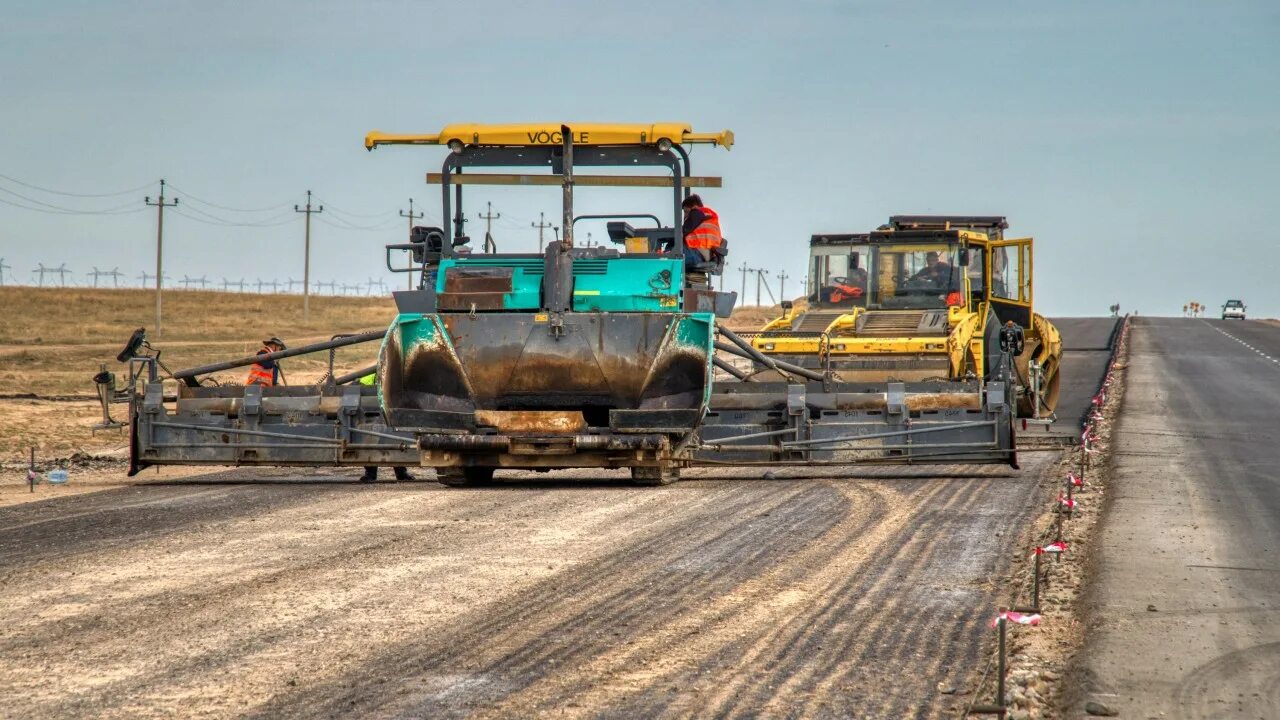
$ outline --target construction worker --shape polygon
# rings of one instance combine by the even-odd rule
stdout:
[[[910,278],[914,281],[927,281],[937,288],[942,289],[947,288],[951,282],[951,265],[940,259],[938,251],[929,251],[926,256],[926,266]]]
[[[258,360],[251,367],[245,385],[259,385],[268,387],[277,385],[280,377],[280,368],[274,359]],[[274,336],[263,341],[263,348],[258,351],[259,356],[286,350],[285,342]]]
[[[376,482],[379,466],[365,466],[363,475],[358,480],[363,483],[369,483]],[[415,479],[413,475],[409,473],[405,467],[401,466],[393,467],[395,479],[398,481],[411,481]],[[371,373],[361,377],[358,381],[361,385],[372,386],[376,384],[376,373]]]
[[[682,203],[684,218],[682,229],[685,247],[684,253],[686,265],[694,265],[710,261],[712,257],[712,251],[721,247],[723,239],[718,213],[705,205],[698,194],[690,194]]]

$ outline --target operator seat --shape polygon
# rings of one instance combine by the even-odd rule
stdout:
[[[687,270],[694,272],[700,272],[709,275],[722,275],[723,273],[725,260],[728,253],[728,239],[722,238],[720,246],[711,250],[711,259],[704,262],[687,264]]]

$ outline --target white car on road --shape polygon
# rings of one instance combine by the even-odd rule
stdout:
[[[1246,319],[1246,308],[1241,300],[1234,299],[1226,301],[1222,309],[1222,319],[1238,319],[1242,320]]]

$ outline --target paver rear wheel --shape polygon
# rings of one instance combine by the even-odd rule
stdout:
[[[667,466],[658,467],[652,466],[639,466],[631,468],[632,480],[635,485],[654,486],[669,485],[677,481],[680,476],[679,468]]]
[[[495,469],[491,467],[451,467],[449,468],[436,468],[437,481],[441,484],[452,487],[460,487],[492,484]]]

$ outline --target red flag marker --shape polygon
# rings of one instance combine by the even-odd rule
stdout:
[[[991,627],[997,627],[1000,619],[1023,625],[1038,626],[1042,617],[1038,614],[1027,614],[1011,611],[1007,611],[999,614],[991,623]]]
[[[1073,509],[1076,505],[1077,501],[1073,499],[1065,497],[1065,494],[1060,492],[1058,500],[1060,504],[1068,509]]]
[[[1036,547],[1034,550],[1033,555],[1039,555],[1047,553],[1051,554],[1058,553],[1065,553],[1068,544],[1064,541],[1058,541],[1042,547]]]

